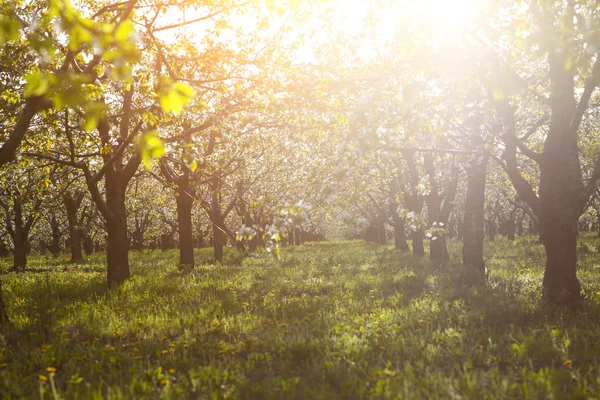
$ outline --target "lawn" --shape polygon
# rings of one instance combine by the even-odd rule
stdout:
[[[32,256],[28,265],[36,272],[3,275],[6,299],[14,326],[0,333],[0,398],[135,399],[255,398],[260,399],[402,398],[411,399],[466,398],[479,399],[555,399],[600,398],[600,260],[595,237],[585,236],[579,242],[580,278],[588,299],[582,309],[548,309],[540,303],[544,250],[534,237],[523,237],[512,243],[502,239],[486,244],[489,285],[472,289],[463,284],[466,272],[459,267],[460,244],[450,242],[452,264],[440,267],[396,251],[392,246],[380,247],[356,241],[311,243],[283,250],[281,260],[275,261],[266,253],[246,257],[230,248],[222,265],[209,265],[210,250],[197,250],[197,260],[204,263],[192,274],[183,275],[176,269],[177,252],[145,251],[131,254],[133,278],[116,290],[105,292],[103,254],[94,254],[85,265],[69,266],[64,260]],[[7,269],[11,260],[0,260],[0,268]]]

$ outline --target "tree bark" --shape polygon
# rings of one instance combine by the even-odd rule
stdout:
[[[23,224],[22,206],[21,202],[15,198],[14,203],[14,236],[13,240],[14,244],[13,255],[13,259],[14,263],[13,268],[16,271],[23,271],[26,267],[27,261],[26,252],[27,254],[28,236],[27,227]]]
[[[424,242],[423,244],[424,238],[424,234],[423,230],[419,229],[415,230],[414,229],[411,233],[412,245],[412,249],[413,255],[419,257],[425,257]]]
[[[116,174],[107,174],[106,179],[106,205],[111,215],[106,221],[107,235],[107,283],[109,287],[120,284],[130,277],[130,271],[128,259],[129,242],[128,237],[126,204],[125,206],[126,186]]]
[[[394,214],[394,243],[397,250],[405,251],[409,250],[409,247],[406,238],[405,226],[404,221],[400,216]]]
[[[480,283],[485,282],[486,277],[485,270],[485,265],[483,257],[484,229],[484,213],[485,191],[487,159],[480,160],[482,161],[473,160],[468,171],[468,180],[463,225],[463,247],[462,251],[463,259],[463,263],[472,273],[472,283]]]
[[[221,262],[223,258],[223,254],[225,243],[226,238],[224,233],[221,228],[222,223],[213,223],[213,238],[214,260],[216,262]]]
[[[194,249],[193,232],[192,215],[193,199],[186,193],[180,193],[177,197],[176,201],[177,205],[178,224],[179,236],[180,268],[186,266],[192,268],[195,266],[194,257]]]

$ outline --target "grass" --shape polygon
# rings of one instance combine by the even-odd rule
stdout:
[[[181,275],[176,268],[176,252],[132,252],[133,278],[117,290],[105,292],[103,254],[94,254],[84,266],[67,266],[65,260],[31,256],[30,267],[41,272],[3,275],[5,297],[14,326],[0,333],[0,397],[4,399],[38,398],[99,399],[197,399],[244,398],[270,399],[459,398],[488,399],[573,399],[600,398],[600,255],[596,248],[597,238],[581,237],[579,275],[588,299],[582,311],[546,309],[540,302],[544,251],[533,237],[521,237],[514,244],[501,239],[485,245],[490,284],[483,288],[467,288],[458,262],[459,244],[451,241],[451,265],[439,267],[392,249],[358,242],[311,243],[284,250],[278,263],[265,254],[247,257],[231,249],[222,265],[202,264],[192,275]],[[210,259],[211,251],[197,251],[197,260],[204,263]],[[0,266],[7,269],[10,260],[2,260]]]

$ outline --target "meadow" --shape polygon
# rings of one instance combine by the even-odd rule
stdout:
[[[541,304],[541,287],[544,261],[544,250],[535,237],[523,236],[513,243],[501,238],[484,246],[489,275],[486,287],[466,287],[466,272],[460,266],[460,243],[450,241],[451,264],[439,266],[394,250],[392,246],[377,246],[357,241],[308,243],[298,247],[284,248],[279,262],[265,252],[247,256],[229,248],[222,264],[210,265],[211,250],[197,250],[196,258],[200,266],[188,275],[176,269],[177,252],[144,251],[132,253],[133,278],[114,291],[106,292],[104,254],[94,254],[82,266],[67,265],[66,259],[34,256],[28,261],[32,272],[3,274],[5,297],[13,325],[0,333],[0,395],[1,399],[278,399],[445,399],[584,399],[600,397],[600,256],[597,237],[582,236],[579,245],[579,276],[588,301],[578,309],[551,309]],[[9,258],[0,261],[3,271],[10,266]]]

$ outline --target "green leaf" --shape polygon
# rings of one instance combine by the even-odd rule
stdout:
[[[85,121],[83,127],[84,130],[88,132],[91,131],[97,127],[98,123],[98,118],[94,116],[86,116]]]
[[[138,151],[139,151],[142,162],[146,169],[151,169],[151,162],[153,159],[157,159],[161,157],[165,154],[164,144],[161,139],[157,137],[156,131],[149,131],[140,137],[137,142]]]
[[[39,72],[34,72],[25,77],[27,84],[25,88],[25,93],[26,97],[30,97],[41,96],[47,93],[50,86],[48,78]]]
[[[0,18],[0,45],[1,45],[8,41],[13,41],[19,39],[19,24],[16,20],[5,17]]]
[[[132,23],[129,21],[125,21],[120,24],[117,27],[114,34],[117,41],[122,42],[127,41],[132,33],[134,28]]]
[[[178,82],[177,82],[167,87],[169,88],[160,95],[160,104],[162,109],[167,112],[172,112],[175,114],[179,114],[183,110],[184,106],[188,104],[194,95],[193,89],[188,85]]]

